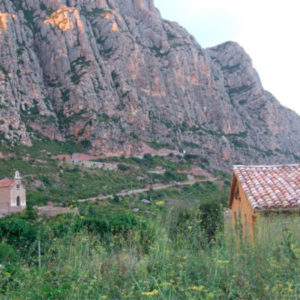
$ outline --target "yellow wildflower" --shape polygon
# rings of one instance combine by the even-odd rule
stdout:
[[[157,200],[156,205],[160,206],[164,205],[164,201],[158,201]]]
[[[153,290],[149,292],[142,292],[141,294],[145,296],[153,296],[158,294],[158,290],[156,289]]]
[[[193,285],[195,286],[193,286],[188,289],[195,291],[201,291],[205,290],[205,287],[201,285],[199,286]]]
[[[215,296],[213,292],[211,292],[207,294],[206,297],[207,299],[211,299],[215,297],[213,296]]]

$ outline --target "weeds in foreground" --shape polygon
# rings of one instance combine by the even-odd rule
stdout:
[[[8,263],[0,271],[0,285],[3,299],[300,299],[300,245],[299,218],[284,218],[279,216],[261,223],[260,234],[255,243],[251,244],[244,240],[237,241],[228,224],[210,242],[206,233],[201,224],[201,213],[197,212],[182,213],[170,211],[155,218],[138,216],[125,218],[120,223],[112,216],[106,216],[108,227],[107,232],[98,233],[97,228],[90,225],[92,221],[79,223],[83,226],[78,227],[78,221],[91,218],[87,213],[81,216],[69,215],[30,225],[42,227],[42,269],[37,267],[37,252],[30,251],[30,261],[25,253],[16,263]]]

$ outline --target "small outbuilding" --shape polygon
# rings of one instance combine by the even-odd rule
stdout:
[[[26,192],[24,187],[22,184],[22,179],[18,171],[16,171],[15,174],[14,179],[7,179],[7,178],[0,180],[0,214],[5,214],[13,212],[17,212],[22,210],[26,208]]]
[[[247,166],[239,165],[233,167],[233,172],[230,199],[230,206],[232,210],[232,225],[236,228],[241,227],[243,233],[249,240],[253,240],[256,225],[259,218],[266,216],[272,212],[300,212],[300,164],[288,164],[286,165],[275,165]]]

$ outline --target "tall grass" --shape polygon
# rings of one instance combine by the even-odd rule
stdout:
[[[36,265],[27,266],[25,261],[15,268],[15,272],[0,268],[0,280],[2,288],[2,299],[144,299],[300,299],[300,218],[287,218],[279,216],[261,221],[258,235],[254,244],[233,234],[228,221],[224,231],[219,232],[215,239],[209,243],[205,234],[199,228],[201,221],[196,213],[185,222],[178,222],[180,216],[170,212],[168,216],[147,219],[147,227],[137,225],[135,229],[126,233],[113,235],[109,234],[100,236],[83,230],[76,233],[71,231],[73,219],[69,219],[69,225],[63,235],[56,236],[50,230],[47,234],[47,241],[42,242],[42,268],[38,269]]]

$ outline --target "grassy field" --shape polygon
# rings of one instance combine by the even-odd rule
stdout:
[[[101,203],[79,205],[79,215],[64,215],[40,221],[36,220],[33,210],[0,221],[0,232],[2,243],[0,247],[0,256],[4,267],[0,269],[0,287],[1,299],[173,299],[300,299],[300,216],[294,219],[277,216],[260,224],[260,234],[255,243],[250,244],[238,235],[234,235],[227,219],[223,227],[218,208],[214,211],[213,222],[198,208],[207,202],[219,204],[224,195],[203,186],[205,196],[187,206],[174,205],[169,199],[173,199],[177,192],[170,190],[166,195],[152,198],[151,204],[141,206],[138,199],[119,199],[116,204],[113,200]],[[38,267],[37,244],[39,239],[41,243],[41,268]],[[139,204],[140,211],[134,214],[131,209]],[[6,249],[7,245],[11,246],[10,252]],[[180,199],[185,202],[189,199]]]

